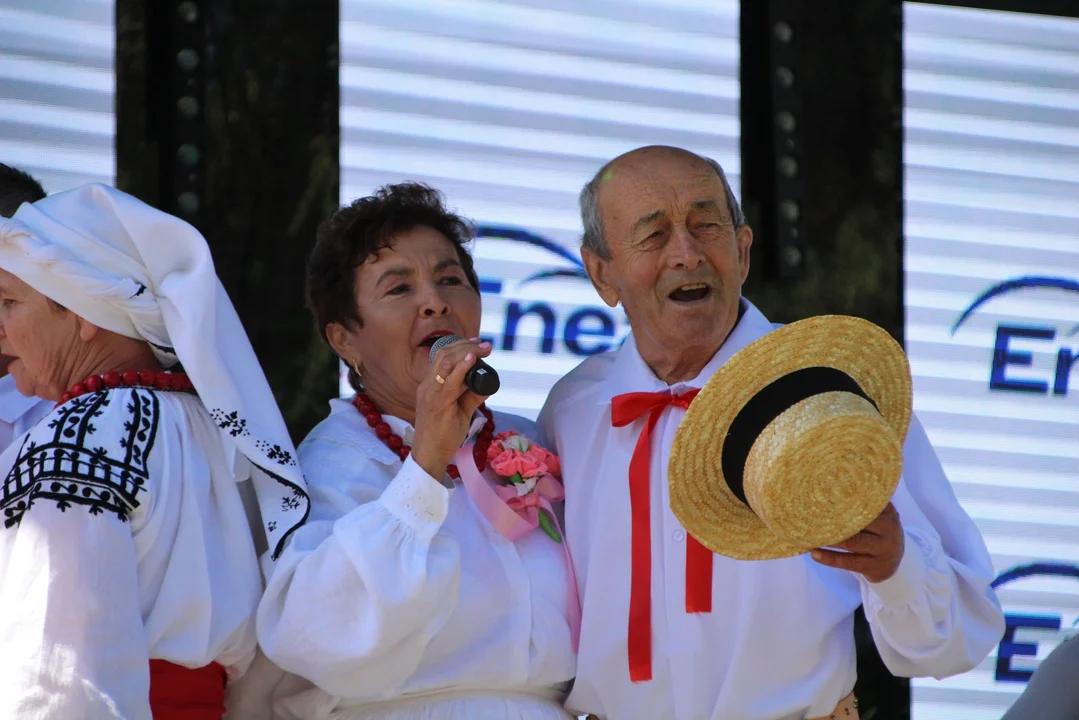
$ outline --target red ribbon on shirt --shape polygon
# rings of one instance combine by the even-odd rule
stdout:
[[[652,680],[651,577],[650,482],[651,434],[663,412],[672,405],[686,409],[700,390],[693,389],[680,394],[635,392],[619,395],[612,399],[611,423],[615,427],[624,427],[648,412],[646,425],[639,436],[629,465],[629,482],[631,513],[631,573],[630,606],[627,641],[630,678],[633,683]],[[686,613],[706,613],[712,610],[712,553],[687,533],[686,582]]]

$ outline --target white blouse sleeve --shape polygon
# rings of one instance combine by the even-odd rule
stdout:
[[[441,629],[457,603],[460,574],[460,547],[454,538],[440,531],[449,509],[450,490],[431,477],[409,457],[387,486],[389,468],[365,456],[357,447],[322,438],[301,446],[300,457],[311,490],[312,512],[309,522],[297,531],[277,563],[258,611],[258,638],[266,655],[284,670],[300,675],[333,695],[355,699],[391,698],[416,670],[431,638]]]
[[[998,599],[990,586],[994,576],[992,562],[978,528],[959,504],[919,420],[913,416],[904,449],[903,478],[893,500],[905,530],[905,552],[897,573],[883,583],[871,584],[859,575],[865,609],[880,655],[893,674],[910,677],[927,676],[941,678],[965,672],[977,666],[999,642],[1006,626]]]
[[[0,646],[3,656],[0,677],[0,717],[33,720],[59,720],[67,718],[149,720],[149,660],[139,601],[136,558],[130,522],[121,521],[112,511],[93,514],[79,504],[63,509],[53,500],[38,497],[22,517],[19,525],[0,532],[13,533],[0,560],[3,578],[0,587],[0,607],[19,611],[0,613]]]

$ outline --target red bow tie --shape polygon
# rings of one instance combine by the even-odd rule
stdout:
[[[661,415],[671,405],[686,409],[700,390],[694,389],[677,395],[666,393],[625,393],[612,399],[611,423],[615,427],[624,427],[648,412],[647,422],[638,439],[629,465],[629,482],[631,513],[631,572],[630,609],[627,640],[630,678],[633,683],[652,679],[650,488],[651,434]],[[686,582],[686,613],[706,613],[712,610],[712,553],[687,533]]]

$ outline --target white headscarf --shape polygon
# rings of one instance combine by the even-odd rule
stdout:
[[[23,204],[11,219],[0,218],[0,267],[51,299],[102,328],[149,343],[165,368],[180,362],[221,432],[226,445],[233,444],[253,465],[252,479],[272,558],[278,557],[289,534],[306,519],[309,509],[307,489],[285,424],[243,327],[214,269],[208,246],[198,231],[187,223],[106,185],[92,184],[52,195],[32,204]]]

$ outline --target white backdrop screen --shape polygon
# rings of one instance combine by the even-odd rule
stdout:
[[[1074,635],[1079,614],[1079,93],[1079,20],[913,3],[905,3],[906,339],[915,379],[915,405],[961,501],[982,530],[994,561],[999,595],[1008,617],[1008,631],[998,648],[977,670],[945,681],[917,680],[912,688],[915,720],[998,720],[1022,690],[1031,671],[1064,638]]]
[[[115,174],[114,63],[115,37],[114,0],[0,0],[0,162],[23,169],[38,179],[49,194],[89,182],[114,183]]]
[[[577,193],[606,160],[642,144],[674,144],[713,157],[725,167],[737,192],[739,176],[738,0],[642,0],[631,4],[616,0],[343,0],[341,6],[341,201],[347,203],[386,183],[417,179],[444,191],[449,205],[477,223],[481,233],[473,249],[483,286],[482,334],[495,343],[491,361],[503,383],[490,405],[534,418],[554,382],[588,355],[615,346],[628,330],[624,314],[603,305],[580,270]]]

